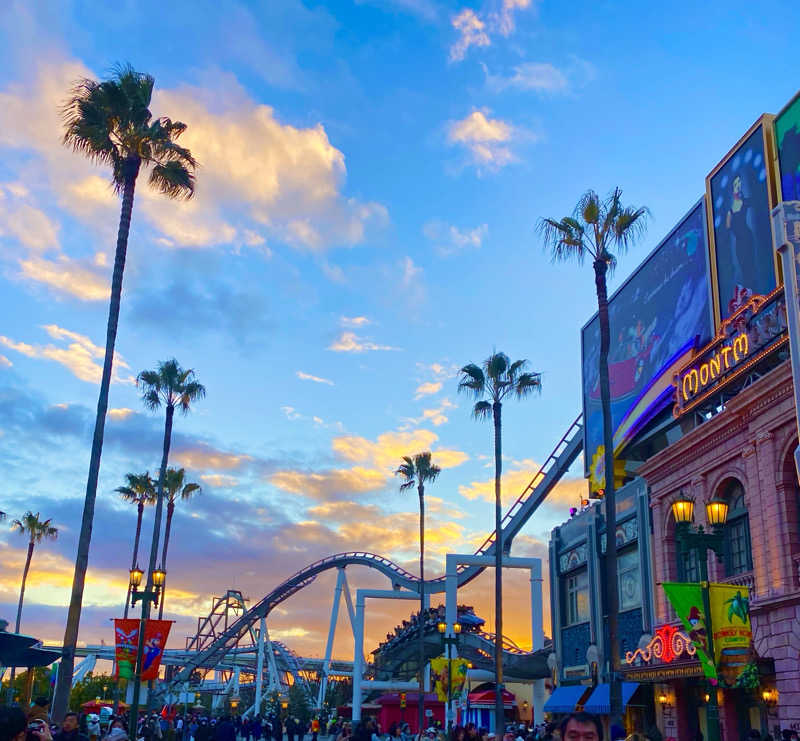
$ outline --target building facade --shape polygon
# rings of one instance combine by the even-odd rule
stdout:
[[[727,500],[729,507],[722,559],[709,555],[709,581],[749,586],[753,646],[762,678],[759,693],[728,689],[719,692],[721,722],[725,739],[734,739],[749,728],[773,732],[781,729],[800,730],[800,491],[793,453],[798,443],[790,365],[787,360],[727,401],[723,410],[650,459],[638,471],[649,484],[653,526],[653,561],[655,582],[699,580],[697,562],[680,556],[670,504],[682,491],[696,499],[695,518],[700,525],[705,515],[703,503],[716,496]],[[704,727],[703,692],[699,680],[676,679],[664,686],[668,706],[683,710],[675,718],[678,738],[692,738],[692,732]],[[655,590],[656,623],[679,625],[662,589]],[[662,730],[668,730],[662,718]]]

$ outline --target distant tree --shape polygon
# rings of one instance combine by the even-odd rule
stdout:
[[[311,709],[308,698],[305,692],[297,682],[296,682],[289,687],[288,696],[288,715],[294,718],[298,718],[301,722],[307,724],[311,717]]]
[[[137,566],[138,558],[138,551],[144,507],[154,503],[156,496],[155,485],[148,472],[140,474],[126,473],[127,485],[119,487],[114,490],[120,494],[123,501],[137,504],[137,520],[131,565],[131,569]],[[123,616],[127,618],[128,614],[131,588],[129,583]]]
[[[594,272],[600,334],[599,379],[603,425],[606,533],[616,533],[613,436],[608,359],[610,340],[607,287],[607,275],[616,267],[616,258],[611,249],[622,254],[644,234],[649,211],[646,207],[626,206],[622,204],[622,190],[617,187],[607,198],[603,199],[590,189],[580,198],[571,215],[560,219],[540,218],[537,229],[554,261],[577,261],[580,265],[588,255],[591,259]],[[608,537],[605,557],[606,609],[611,662],[613,674],[610,690],[611,723],[621,725],[622,705],[621,682],[617,670],[619,663],[617,560],[615,538]]]
[[[99,81],[84,78],[76,82],[63,108],[64,144],[93,161],[111,167],[111,184],[122,199],[111,288],[106,342],[84,504],[70,602],[63,643],[62,661],[51,714],[58,722],[63,718],[69,698],[88,560],[114,353],[120,309],[123,277],[136,183],[141,168],[149,169],[149,184],[168,198],[190,198],[194,192],[195,160],[189,150],[177,144],[177,140],[187,128],[185,124],[165,117],[154,119],[149,109],[155,78],[135,71],[130,65],[119,65],[108,80]]]
[[[495,664],[496,681],[495,702],[495,727],[501,730],[504,726],[504,708],[502,696],[503,682],[503,666],[502,662],[503,640],[502,560],[503,547],[501,522],[502,512],[501,484],[502,468],[502,404],[504,399],[510,396],[520,399],[541,390],[541,374],[526,372],[527,360],[510,361],[505,353],[493,353],[481,365],[469,364],[461,368],[458,390],[469,394],[477,400],[473,408],[473,416],[477,419],[493,418],[494,430],[495,485]]]
[[[38,512],[34,514],[28,510],[21,519],[13,520],[11,528],[28,539],[27,555],[22,577],[15,626],[15,632],[20,633],[21,620],[26,583],[35,546],[45,539],[55,540],[58,535],[58,529],[51,525],[51,519],[41,520]]]
[[[167,569],[167,555],[172,523],[176,501],[179,499],[183,501],[189,501],[194,494],[202,492],[198,483],[185,483],[185,469],[168,468],[165,477],[165,486],[167,502],[167,512],[162,557],[162,568]],[[159,605],[159,619],[162,618],[165,599],[166,583],[166,577]]]
[[[441,471],[440,467],[432,463],[430,450],[411,457],[403,456],[403,461],[395,473],[404,480],[399,489],[404,492],[416,486],[419,499],[420,602],[419,629],[419,644],[418,648],[419,664],[418,673],[419,685],[418,720],[420,729],[424,728],[424,675],[426,663],[425,658],[425,617],[425,574],[424,570],[425,548],[425,484],[436,480]]]

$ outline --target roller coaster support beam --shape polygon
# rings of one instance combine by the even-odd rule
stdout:
[[[345,574],[344,567],[337,568],[337,580],[335,589],[328,635],[323,666],[316,707],[318,711],[322,709],[323,704],[327,687],[328,675],[330,668],[332,653],[342,591],[343,586],[345,582]]]
[[[531,614],[531,644],[534,651],[544,648],[542,581],[542,569],[541,558],[517,558],[504,555],[502,561],[503,568],[516,568],[530,570]],[[453,626],[457,619],[458,565],[477,566],[490,568],[495,565],[495,557],[467,554],[446,554],[446,594],[445,619],[447,626],[446,636],[454,637]],[[535,680],[533,687],[533,709],[535,722],[540,722],[543,717],[544,693],[544,680]],[[446,719],[450,720],[452,708],[447,705]]]
[[[275,653],[270,640],[268,629],[265,620],[262,624],[264,629],[264,649],[268,659],[269,675],[269,682],[267,690],[270,694],[275,691],[280,691],[280,682],[275,657]]]
[[[261,712],[263,680],[263,674],[264,654],[266,634],[266,621],[265,617],[260,617],[260,628],[258,636],[257,663],[256,676],[255,703],[254,714],[258,714]]]
[[[359,589],[356,593],[356,604],[354,628],[353,683],[352,722],[361,721],[362,688],[363,682],[364,660],[363,656],[365,604],[367,598],[388,599],[420,600],[419,592],[395,590],[377,590]],[[424,671],[422,666],[419,671]]]

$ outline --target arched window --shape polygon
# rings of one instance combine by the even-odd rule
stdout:
[[[745,501],[743,485],[737,479],[731,479],[724,486],[722,496],[729,502],[729,508],[724,543],[724,560],[726,576],[730,577],[753,570],[753,564],[750,537],[749,519]]]

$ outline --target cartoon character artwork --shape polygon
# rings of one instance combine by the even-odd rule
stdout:
[[[691,626],[688,634],[697,647],[708,653],[708,639],[705,619],[701,612],[696,605],[692,605],[687,618],[688,624]]]
[[[148,620],[145,632],[144,641],[144,650],[142,664],[142,679],[153,679],[157,678],[160,664],[164,649],[171,626],[171,621],[155,620]]]
[[[139,625],[139,620],[133,619],[115,619],[115,657],[116,661],[115,674],[123,678],[132,678],[135,664],[138,645]]]

